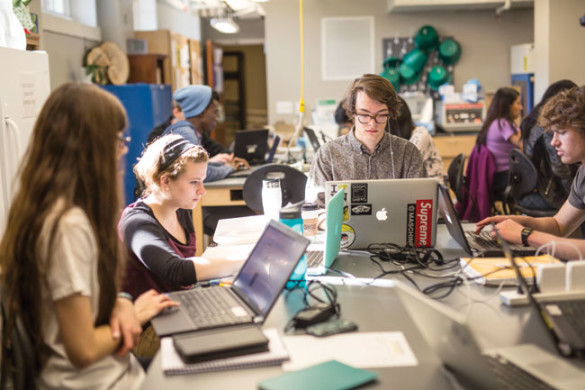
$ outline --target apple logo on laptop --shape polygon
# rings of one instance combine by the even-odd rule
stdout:
[[[386,221],[388,218],[387,214],[387,210],[384,208],[382,208],[382,209],[376,212],[376,217],[378,221]]]

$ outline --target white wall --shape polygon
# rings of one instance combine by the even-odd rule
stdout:
[[[585,27],[580,26],[579,17],[585,15],[585,0],[535,0],[535,53],[537,66],[535,72],[535,102],[539,101],[546,88],[553,82],[563,79],[569,79],[580,85],[585,85]]]
[[[201,38],[201,25],[200,18],[196,15],[179,10],[164,2],[159,0],[157,4],[157,9],[158,29],[162,30],[166,29],[193,39],[200,40]]]
[[[422,25],[429,24],[435,27],[441,36],[452,36],[459,41],[462,47],[462,56],[455,70],[455,85],[458,90],[469,78],[478,77],[486,90],[494,90],[510,83],[510,46],[522,43],[533,42],[533,9],[508,10],[500,20],[495,17],[495,10],[467,11],[442,11],[388,14],[386,0],[304,0],[305,48],[305,102],[309,113],[317,98],[329,97],[339,99],[343,96],[349,81],[322,81],[321,76],[321,17],[371,16],[375,17],[375,49],[377,72],[382,71],[382,38],[413,35]],[[300,96],[300,56],[298,2],[287,0],[273,0],[263,4],[266,11],[265,25],[269,114],[269,124],[279,120],[292,121],[292,115],[276,115],[275,107],[278,101],[298,101]]]

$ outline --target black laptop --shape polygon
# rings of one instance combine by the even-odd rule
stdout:
[[[307,135],[315,152],[320,148],[321,144],[314,130],[306,127],[304,127],[304,131]]]
[[[252,165],[259,165],[265,163],[265,157],[268,150],[268,129],[261,129],[257,130],[245,130],[237,131],[235,134],[234,155],[248,161]]]
[[[168,293],[170,298],[180,302],[180,306],[164,312],[151,320],[153,328],[159,336],[163,336],[199,330],[246,324],[259,324],[263,323],[280,294],[298,262],[311,241],[277,221],[271,220],[230,287],[215,286]]]
[[[470,256],[482,255],[486,257],[503,257],[504,251],[497,241],[491,237],[490,233],[485,229],[479,234],[469,231],[464,231],[458,216],[453,205],[449,192],[444,186],[439,185],[439,203],[439,210],[445,221],[445,223],[451,236],[465,251]],[[510,245],[512,251],[518,256],[530,256],[535,254],[536,248],[519,245]]]

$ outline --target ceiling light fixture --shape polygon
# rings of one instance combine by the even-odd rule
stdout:
[[[210,18],[210,25],[219,32],[229,34],[233,34],[239,32],[239,26],[235,23],[231,17],[224,17],[220,18],[220,17]]]

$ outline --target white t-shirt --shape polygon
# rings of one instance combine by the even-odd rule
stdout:
[[[419,126],[414,129],[409,141],[416,145],[421,153],[423,161],[423,165],[426,171],[428,177],[432,177],[438,179],[440,183],[444,185],[444,169],[442,159],[437,150],[429,131],[424,126]]]
[[[67,211],[60,220],[54,240],[52,260],[42,285],[43,329],[45,342],[52,352],[39,378],[38,385],[40,389],[138,389],[144,380],[144,371],[135,357],[131,354],[121,357],[110,355],[81,370],[75,367],[68,359],[62,339],[54,303],[57,300],[79,293],[90,298],[93,319],[96,320],[99,300],[98,263],[97,244],[89,221],[85,213],[79,207]],[[50,234],[54,219],[61,208],[58,203],[45,223],[39,240],[42,252],[47,253]],[[39,261],[46,262],[46,256]]]

